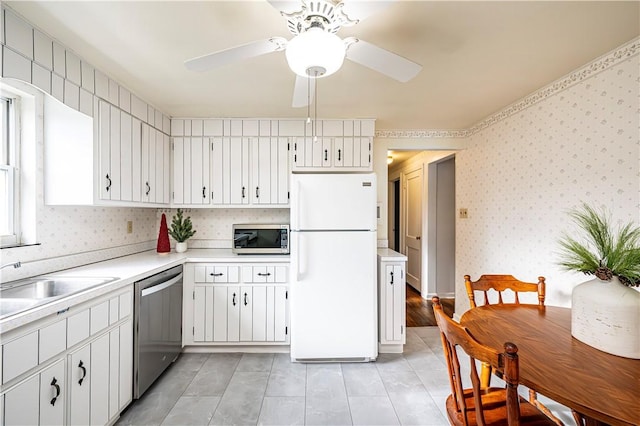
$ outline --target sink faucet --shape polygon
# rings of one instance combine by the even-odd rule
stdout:
[[[16,269],[21,267],[21,262],[19,261],[16,262],[8,263],[0,266],[0,270],[5,268],[11,266]]]

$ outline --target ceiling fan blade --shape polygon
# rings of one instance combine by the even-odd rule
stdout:
[[[342,9],[347,16],[351,19],[356,19],[360,21],[387,8],[397,0],[366,1],[358,0],[344,0],[343,3]]]
[[[415,77],[422,68],[422,66],[403,57],[367,42],[356,38],[347,48],[346,58],[357,63],[388,76],[400,82],[406,82]]]
[[[280,50],[284,50],[286,43],[286,39],[279,37],[273,37],[269,39],[256,41],[205,55],[185,61],[185,66],[188,70],[195,71],[205,71],[231,63],[259,56]]]
[[[305,107],[309,105],[309,103],[313,101],[315,93],[315,80],[307,78],[302,76],[296,75],[296,79],[294,89],[292,105],[293,108]]]
[[[300,0],[267,0],[270,5],[276,9],[281,12],[288,13],[292,13],[300,11],[302,8],[302,4]]]

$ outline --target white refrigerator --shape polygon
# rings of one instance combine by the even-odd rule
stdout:
[[[362,174],[292,174],[290,240],[291,266],[291,297],[290,302],[291,324],[291,360],[300,362],[329,361],[374,361],[377,355],[376,226],[376,177],[374,173]]]

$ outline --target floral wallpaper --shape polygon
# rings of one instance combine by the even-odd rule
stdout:
[[[563,231],[573,232],[566,211],[584,202],[610,210],[615,223],[640,222],[640,117],[639,64],[637,52],[612,66],[602,69],[591,64],[585,68],[598,70],[578,83],[551,93],[517,112],[478,130],[469,137],[469,148],[458,153],[456,159],[456,206],[468,208],[469,219],[457,220],[456,276],[470,275],[473,279],[484,273],[510,273],[521,280],[536,282],[539,275],[545,276],[547,283],[547,305],[568,306],[573,286],[588,279],[584,275],[562,272],[556,265],[557,240]],[[469,308],[463,285],[458,285],[456,291],[456,316]]]

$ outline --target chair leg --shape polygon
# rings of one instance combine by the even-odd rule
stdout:
[[[572,414],[574,419],[577,426],[585,426],[584,417],[579,413],[574,410],[572,410]]]
[[[537,393],[529,388],[529,402],[538,408],[542,412],[558,426],[564,426],[564,423],[557,417],[543,404],[537,399]],[[574,418],[576,418],[576,414],[574,411]]]

